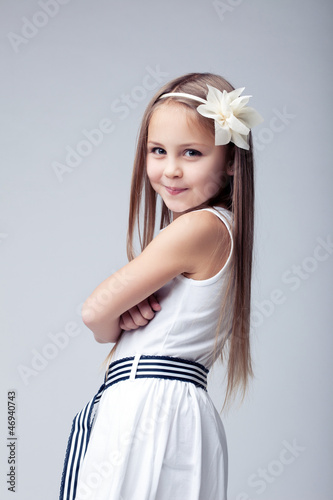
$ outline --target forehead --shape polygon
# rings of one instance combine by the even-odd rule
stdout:
[[[167,138],[172,136],[182,138],[186,136],[188,138],[192,137],[194,141],[200,139],[210,142],[213,138],[212,130],[208,127],[206,123],[202,123],[202,117],[197,111],[183,104],[171,100],[159,106],[153,113],[150,120],[148,128],[148,140],[154,139],[156,134]],[[204,119],[207,122],[207,119]]]

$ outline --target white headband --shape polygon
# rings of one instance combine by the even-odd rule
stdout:
[[[215,120],[215,145],[225,145],[232,142],[240,148],[248,150],[249,148],[248,136],[251,128],[263,121],[262,117],[257,111],[250,107],[246,106],[251,96],[245,96],[239,97],[245,88],[236,89],[228,93],[225,89],[223,92],[207,84],[208,91],[206,100],[190,94],[179,92],[172,92],[164,94],[159,98],[174,97],[183,97],[195,100],[201,103],[196,110],[203,116]]]

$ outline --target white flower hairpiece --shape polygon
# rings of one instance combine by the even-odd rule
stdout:
[[[262,117],[255,109],[246,106],[251,96],[245,96],[239,97],[245,88],[239,88],[229,92],[225,90],[222,92],[214,87],[207,85],[208,91],[206,100],[191,94],[177,92],[173,92],[164,94],[159,98],[164,98],[172,96],[176,96],[188,98],[195,100],[201,103],[196,109],[202,116],[214,119],[215,123],[215,145],[225,145],[232,141],[238,147],[248,150],[249,146],[248,136],[251,128],[263,121]]]

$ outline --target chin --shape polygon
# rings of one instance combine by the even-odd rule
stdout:
[[[192,208],[194,208],[194,205],[189,204],[185,204],[167,203],[164,201],[165,204],[170,211],[174,213],[174,215],[180,215],[184,212],[191,209]]]

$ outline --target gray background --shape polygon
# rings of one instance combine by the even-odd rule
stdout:
[[[7,436],[7,390],[17,391],[17,494],[8,493],[3,473],[0,488],[1,499],[56,499],[72,417],[92,397],[102,378],[101,364],[110,347],[96,343],[79,316],[80,305],[101,281],[126,262],[125,245],[131,171],[137,131],[144,108],[156,89],[170,79],[190,71],[212,71],[222,75],[254,96],[250,102],[265,118],[265,122],[254,130],[256,155],[256,235],[253,304],[253,352],[256,378],[242,407],[236,406],[223,417],[229,444],[229,500],[327,500],[332,498],[330,477],[332,466],[331,330],[330,313],[332,297],[332,176],[331,172],[332,138],[332,5],[330,1],[291,0],[159,1],[128,2],[99,0],[25,1],[1,1],[2,104],[0,253],[1,257],[1,346],[1,470],[8,472],[6,440]],[[96,145],[84,146],[85,132],[97,128],[104,119],[112,121],[112,132],[100,134]],[[220,368],[213,369],[209,389],[219,410],[223,399]],[[77,165],[59,175],[59,163],[65,165],[68,148],[79,149],[82,154],[76,158]],[[63,345],[57,347],[54,339],[61,337]]]

